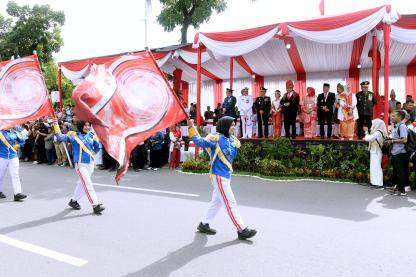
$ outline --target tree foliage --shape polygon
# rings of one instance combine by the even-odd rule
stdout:
[[[182,26],[181,31],[181,43],[187,43],[187,31],[190,25],[197,29],[203,23],[209,20],[214,10],[219,13],[226,9],[226,0],[160,0],[161,4],[163,5],[161,13],[157,16],[157,21],[163,26],[165,31],[173,31],[175,27]]]
[[[6,12],[11,18],[6,18],[0,14],[0,60],[8,60],[12,56],[23,56],[32,55],[33,51],[36,50],[39,58],[42,63],[46,63],[52,60],[52,54],[58,52],[63,44],[60,27],[65,23],[65,14],[61,11],[53,11],[49,5],[35,5],[31,7],[27,5],[20,6],[14,2],[8,2]]]

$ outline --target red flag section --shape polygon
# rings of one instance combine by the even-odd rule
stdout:
[[[96,133],[108,153],[119,162],[120,166],[116,176],[117,184],[128,169],[130,154],[134,147],[154,134],[181,121],[186,118],[186,114],[176,95],[173,91],[150,53],[143,53],[142,55],[126,56],[118,57],[104,64],[97,66],[84,81],[75,88],[72,96],[75,102],[75,113],[82,120],[91,122]]]
[[[319,4],[320,15],[323,16],[325,15],[324,6],[325,8],[324,0],[321,0]]]
[[[53,115],[53,109],[50,102],[48,93],[38,61],[37,57],[34,55],[8,61],[0,62],[0,130],[7,129],[22,123],[49,115]]]

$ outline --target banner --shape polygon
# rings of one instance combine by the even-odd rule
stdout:
[[[76,87],[72,96],[75,102],[75,114],[82,120],[91,122],[101,142],[110,156],[117,160],[120,166],[116,176],[117,184],[128,168],[131,151],[139,144],[154,134],[179,122],[186,118],[186,114],[181,104],[150,53],[146,52],[141,55],[122,56],[96,67],[83,82]]]
[[[0,130],[7,129],[26,122],[32,120],[49,115],[53,115],[53,109],[49,100],[49,96],[39,64],[37,57],[38,56],[34,55],[8,61],[0,62]]]

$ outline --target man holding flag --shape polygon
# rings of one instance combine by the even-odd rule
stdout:
[[[48,97],[48,93],[36,54],[35,55],[7,61],[0,63],[0,156],[0,198],[6,197],[3,191],[3,179],[8,168],[11,176],[14,193],[14,201],[20,201],[28,197],[22,193],[19,173],[19,159],[17,154],[17,150],[24,142],[19,133],[12,128],[25,122],[53,114],[53,109]]]

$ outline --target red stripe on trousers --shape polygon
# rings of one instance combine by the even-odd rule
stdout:
[[[222,184],[221,177],[217,176],[216,176],[217,180],[217,183],[219,187],[221,195],[222,195],[226,208],[232,221],[239,231],[241,231],[241,228],[237,222],[231,210],[231,208],[229,205],[228,200],[223,189]],[[218,181],[219,179],[219,183]]]
[[[86,185],[82,177],[82,175],[79,169],[79,165],[77,165],[76,170],[80,178],[80,180],[81,182],[88,199],[91,204],[93,204],[93,201],[89,193]]]

